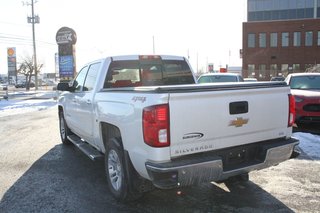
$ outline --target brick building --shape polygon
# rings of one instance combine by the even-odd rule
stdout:
[[[260,80],[269,80],[274,76],[285,76],[289,73],[294,72],[303,72],[308,68],[320,64],[320,0],[248,0],[248,21],[243,24],[243,48],[242,52],[243,58],[243,77],[254,77]]]

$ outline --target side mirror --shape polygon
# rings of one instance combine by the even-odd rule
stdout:
[[[63,83],[58,83],[57,88],[57,90],[62,91],[71,91],[71,87],[70,87],[68,82],[61,82]]]

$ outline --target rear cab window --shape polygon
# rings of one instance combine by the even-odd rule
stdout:
[[[103,88],[135,87],[140,86],[150,86],[171,85],[192,84],[196,84],[191,70],[187,62],[182,60],[163,60],[159,57],[156,58],[135,60],[112,61],[109,67]]]

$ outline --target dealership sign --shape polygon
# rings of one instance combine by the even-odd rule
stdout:
[[[61,27],[56,34],[56,41],[58,45],[69,44],[75,44],[77,40],[77,37],[75,31],[73,29],[66,27]]]
[[[75,75],[75,68],[76,70],[75,61],[75,44],[77,40],[76,32],[72,29],[67,27],[62,27],[57,31],[56,36],[56,41],[58,45],[58,57],[57,62],[58,60],[59,73],[60,81],[70,81]]]

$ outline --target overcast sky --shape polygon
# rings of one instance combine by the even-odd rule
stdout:
[[[242,22],[246,22],[246,0],[226,0],[222,1],[204,0],[188,0],[184,1],[172,0],[155,1],[151,0],[92,0],[88,1],[70,0],[37,0],[34,13],[40,16],[40,24],[36,24],[37,57],[39,62],[46,64],[42,72],[55,72],[54,55],[57,51],[55,37],[57,30],[64,26],[74,29],[77,34],[76,54],[77,58],[77,70],[85,63],[105,56],[129,54],[153,54],[153,37],[154,41],[156,54],[165,54],[190,56],[190,62],[194,69],[198,68],[206,71],[206,63],[214,63],[215,70],[228,64],[232,66],[241,66],[241,61],[239,57],[239,51],[242,47]],[[0,73],[7,73],[7,47],[16,47],[18,59],[27,55],[32,56],[32,25],[27,23],[27,16],[31,16],[31,6],[23,5],[22,0],[0,0]]]

